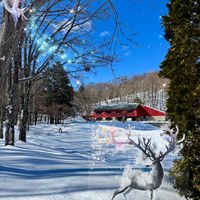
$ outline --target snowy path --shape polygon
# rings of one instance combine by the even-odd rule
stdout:
[[[132,147],[127,149],[123,152],[114,152],[112,145],[103,146],[96,143],[92,140],[91,135],[93,130],[97,129],[97,124],[93,123],[67,122],[64,126],[63,133],[58,133],[59,126],[40,125],[31,127],[31,130],[28,132],[27,143],[25,144],[17,140],[17,133],[16,136],[16,147],[4,147],[4,141],[0,139],[0,199],[10,200],[11,199],[21,199],[34,200],[38,199],[51,200],[110,200],[113,192],[118,187],[123,168],[127,163],[136,168],[139,166],[136,161],[137,153]],[[165,177],[165,180],[161,188],[155,192],[155,199],[159,200],[181,200],[182,198],[178,196],[172,188],[168,177]],[[143,134],[147,136],[154,134],[159,135],[159,130],[151,130],[151,126],[134,123],[135,134]],[[149,192],[134,191],[129,194],[129,199],[140,199],[144,200],[149,199]],[[170,168],[172,156],[169,156],[164,163],[165,170]],[[115,126],[122,130],[128,124],[116,123]],[[125,199],[120,194],[115,200],[120,200]],[[104,128],[110,124],[101,123]],[[149,171],[149,169],[144,166],[143,171]]]

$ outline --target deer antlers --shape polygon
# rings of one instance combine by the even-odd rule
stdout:
[[[165,156],[171,152],[173,152],[175,150],[176,146],[177,145],[183,142],[185,138],[185,134],[183,134],[183,137],[179,140],[177,140],[178,132],[179,134],[179,129],[177,125],[176,126],[176,132],[173,131],[175,130],[167,128],[167,130],[163,130],[166,132],[167,131],[171,134],[168,137],[170,138],[167,140],[169,144],[168,147],[166,144],[165,148],[166,146],[166,151],[165,153],[161,152],[160,153],[158,157],[156,158],[162,160],[163,160]],[[166,135],[166,133],[163,134]]]
[[[130,127],[129,129],[128,140],[130,141],[129,144],[131,144],[135,146],[142,151],[144,155],[146,155],[149,159],[153,161],[154,160],[156,159],[154,150],[153,149],[151,143],[151,139],[147,138],[149,139],[143,138],[143,139],[142,141],[140,137],[138,137],[138,143],[137,143],[133,140],[130,138],[131,133],[130,135]]]
[[[149,139],[143,138],[143,140],[142,141],[139,137],[138,139],[138,143],[137,143],[132,139],[129,137],[131,136],[130,131],[130,127],[129,129],[128,140],[130,141],[129,144],[131,144],[135,146],[142,151],[144,155],[148,157],[149,159],[153,161],[157,160],[162,161],[166,155],[175,150],[177,144],[179,144],[184,141],[185,137],[185,133],[182,138],[182,139],[177,141],[177,136],[179,132],[179,129],[177,125],[176,127],[176,131],[175,133],[173,129],[166,128],[168,129],[163,131],[167,131],[171,134],[169,135],[168,136],[165,132],[164,135],[164,137],[166,137],[165,141],[166,140],[168,141],[168,145],[164,146],[166,147],[166,152],[161,152],[161,150],[158,156],[156,156],[156,151],[155,153],[154,149],[151,144],[151,139],[147,138]],[[161,136],[163,136],[162,134]]]

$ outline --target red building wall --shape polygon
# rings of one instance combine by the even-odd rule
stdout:
[[[165,116],[165,113],[155,109],[153,109],[147,106],[142,105],[138,105],[137,110],[138,117],[141,116]]]
[[[142,105],[138,105],[135,109],[127,111],[125,110],[113,110],[98,112],[93,112],[92,115],[88,116],[83,116],[86,120],[86,118],[91,119],[101,119],[106,118],[104,119],[113,118],[122,118],[124,117],[129,118],[133,118],[149,116],[165,116],[165,112],[160,111],[155,109],[153,109],[147,106]]]

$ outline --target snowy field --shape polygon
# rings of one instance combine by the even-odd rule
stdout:
[[[131,126],[133,137],[151,137],[157,146],[158,150],[164,150],[164,142],[160,135],[161,130],[152,126],[136,122],[122,123],[111,123],[106,122],[96,123],[91,123],[75,120],[77,121],[68,121],[62,126],[63,132],[58,132],[60,126],[47,125],[41,124],[37,126],[32,126],[27,136],[27,143],[23,143],[17,140],[18,136],[16,133],[16,143],[15,147],[8,146],[4,147],[4,140],[0,140],[0,199],[9,200],[40,200],[110,200],[114,191],[119,187],[121,176],[126,165],[130,165],[135,170],[140,170],[144,173],[148,173],[151,169],[148,162],[142,161],[139,151],[131,145],[126,145],[121,149],[117,149],[115,145],[103,142],[105,139],[103,135],[110,126],[115,126],[118,134],[117,139],[124,140],[123,132],[126,132],[128,125]],[[154,200],[177,200],[182,199],[172,187],[172,180],[167,176],[167,172],[171,166],[176,154],[170,153],[162,163],[165,171],[165,176],[162,185],[158,190],[154,192]],[[150,192],[146,192],[134,190],[128,194],[128,199],[141,200],[149,200],[150,196]],[[124,200],[123,195],[119,195],[114,199],[119,200]],[[97,131],[102,131],[100,137],[96,137]]]

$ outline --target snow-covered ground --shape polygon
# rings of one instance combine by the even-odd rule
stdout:
[[[158,150],[164,150],[164,140],[160,136],[161,130],[148,125],[136,122],[130,122],[124,123],[118,122],[114,123],[110,122],[92,123],[74,120],[75,121],[68,121],[62,126],[63,132],[58,132],[60,126],[47,125],[43,124],[31,127],[27,137],[27,143],[23,143],[18,141],[16,133],[16,147],[4,146],[4,140],[0,140],[0,199],[11,200],[9,199],[18,200],[37,200],[35,199],[54,200],[110,200],[114,191],[120,186],[120,178],[123,172],[124,167],[128,164],[134,169],[140,170],[146,174],[152,169],[147,164],[142,161],[140,154],[137,149],[129,145],[124,146],[122,149],[116,149],[115,145],[105,141],[107,132],[111,126],[117,130],[117,140],[125,140],[128,125],[131,126],[133,137],[151,137],[156,144]],[[171,179],[167,176],[167,172],[170,167],[175,156],[172,152],[163,162],[165,173],[164,181],[161,186],[154,194],[154,200],[177,200],[182,199],[172,187]],[[150,192],[146,192],[133,190],[128,196],[128,199],[143,200],[149,200]],[[120,200],[124,199],[123,195],[118,195],[115,200]],[[99,134],[97,139],[97,133]]]

